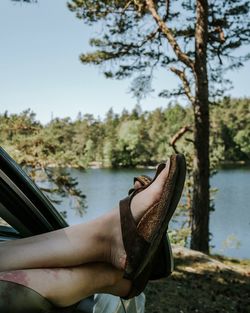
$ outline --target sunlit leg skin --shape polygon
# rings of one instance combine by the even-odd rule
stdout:
[[[0,244],[0,271],[6,271],[18,269],[35,268],[65,267],[70,266],[74,266],[95,261],[106,261],[109,252],[108,235],[101,235],[104,234],[110,234],[106,228],[108,222],[106,217],[100,218],[85,224],[74,225],[63,229],[27,238]]]
[[[20,270],[0,273],[0,280],[5,280],[15,282],[31,288],[42,295],[55,305],[63,307],[71,305],[92,294],[97,293],[107,293],[119,296],[123,296],[127,295],[131,287],[130,282],[122,278],[123,272],[118,270],[106,263],[94,263],[81,266],[68,268],[40,269],[34,269]]]

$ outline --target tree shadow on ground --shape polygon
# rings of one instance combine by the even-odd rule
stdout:
[[[175,253],[175,270],[170,278],[160,281],[150,282],[145,290],[146,298],[146,313],[186,313],[190,312],[215,313],[250,313],[250,273],[249,268],[234,267],[214,259],[200,253],[189,250],[190,255],[185,248],[185,253]]]

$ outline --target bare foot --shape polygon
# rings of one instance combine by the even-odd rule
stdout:
[[[131,211],[135,221],[137,225],[141,219],[148,209],[150,208],[159,201],[162,193],[163,187],[168,176],[169,170],[169,162],[167,162],[166,166],[158,176],[154,182],[144,190],[140,192],[134,196],[131,202]],[[109,257],[111,262],[116,268],[124,270],[126,265],[126,255],[125,250],[123,244],[121,228],[120,223],[120,216],[119,209],[116,209],[111,212],[113,221],[112,223],[113,227],[112,232],[112,236],[110,250],[110,255]]]

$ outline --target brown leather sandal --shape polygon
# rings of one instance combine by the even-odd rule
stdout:
[[[160,279],[169,277],[173,271],[174,266],[174,262],[171,245],[167,232],[163,237],[157,250],[153,258],[152,263],[152,269],[150,273],[149,280],[158,280]],[[136,182],[139,182],[141,186],[146,186],[150,184],[152,180],[152,178],[146,175],[139,175],[141,176],[134,177],[134,187],[129,190],[129,195],[136,190],[135,185]],[[155,175],[157,177],[164,167],[159,166]]]
[[[184,185],[186,168],[184,155],[172,155],[170,159],[170,166],[168,176],[163,187],[162,195],[159,202],[154,205],[146,212],[137,225],[134,220],[131,211],[130,204],[132,199],[137,193],[146,188],[157,178],[155,177],[148,186],[139,188],[132,193],[131,196],[121,200],[120,205],[121,226],[124,246],[127,255],[127,259],[124,277],[132,281],[132,285],[131,292],[127,295],[126,299],[130,298],[139,294],[144,290],[152,270],[154,256],[161,242],[163,236],[167,229],[170,220],[175,210],[181,196],[182,190]],[[162,167],[166,166],[164,163]]]

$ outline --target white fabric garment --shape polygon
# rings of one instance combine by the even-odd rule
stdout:
[[[145,307],[145,296],[142,292],[140,295],[134,298],[127,300],[121,300],[119,297],[111,295],[105,294],[97,294],[94,296],[94,300],[95,304],[94,303],[93,313],[144,313]],[[123,301],[125,309],[125,312],[123,306],[121,301]]]

